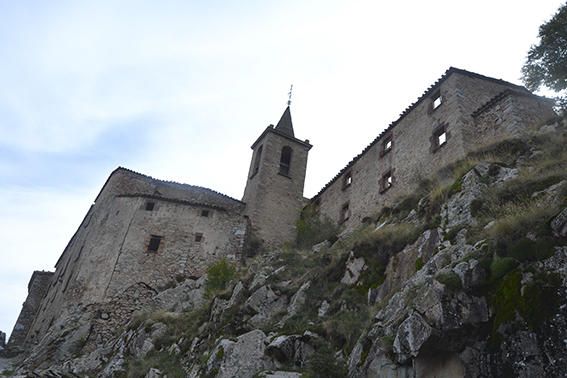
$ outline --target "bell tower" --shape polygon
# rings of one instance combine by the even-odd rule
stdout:
[[[304,204],[303,193],[308,154],[312,146],[308,140],[303,141],[295,137],[291,117],[289,101],[288,105],[276,126],[269,125],[252,145],[253,153],[243,199],[246,204],[246,213],[251,221],[253,232],[268,245],[275,246],[287,241],[293,241],[296,235],[296,224]]]

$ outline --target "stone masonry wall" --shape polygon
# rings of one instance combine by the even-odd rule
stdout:
[[[519,136],[528,131],[530,126],[538,125],[556,117],[555,111],[553,111],[549,102],[538,97],[527,94],[518,93],[513,91],[505,91],[498,95],[474,113],[475,128],[467,135],[467,150],[474,150],[480,147],[493,143],[506,137],[515,136]]]
[[[246,204],[246,213],[250,218],[257,236],[266,241],[271,241],[276,244],[296,239],[296,223],[304,203],[303,192],[309,146],[278,134],[270,131],[259,141],[255,147],[243,200]],[[289,175],[285,176],[279,173],[281,151],[284,146],[289,146],[293,150]],[[262,155],[258,171],[253,175],[255,157],[260,146],[262,146]]]
[[[17,353],[23,351],[25,339],[38,310],[42,300],[48,289],[53,272],[39,271],[35,271],[32,276],[28,285],[28,295],[23,305],[20,313],[11,334],[7,347],[8,353]]]
[[[133,284],[143,282],[149,285],[161,286],[181,276],[197,276],[202,274],[207,265],[223,256],[235,259],[241,251],[246,228],[246,220],[242,215],[244,205],[240,202],[207,189],[157,180],[120,168],[110,176],[97,198],[57,263],[55,274],[47,294],[32,325],[27,342],[35,343],[69,306],[103,302]],[[162,236],[157,252],[148,252],[151,235]],[[146,210],[147,202],[153,202],[153,210]],[[201,233],[201,242],[195,242],[196,233]],[[203,216],[203,211],[208,211],[208,217]]]
[[[391,205],[397,198],[409,194],[417,188],[421,179],[426,178],[441,168],[465,156],[467,151],[465,141],[470,133],[474,132],[474,122],[471,113],[499,93],[508,88],[518,86],[495,80],[487,80],[458,73],[453,73],[430,89],[414,106],[397,121],[379,138],[372,143],[342,171],[340,175],[311,200],[319,209],[321,215],[343,224],[347,230],[357,226],[367,217],[373,217],[382,207]],[[446,132],[446,143],[437,148],[434,135],[442,130]],[[393,181],[391,187],[385,190],[383,181],[384,175],[390,171]],[[433,110],[433,100],[437,94],[441,95],[442,103]],[[384,143],[391,137],[392,149],[385,153]],[[347,175],[352,177],[351,185],[345,185]]]

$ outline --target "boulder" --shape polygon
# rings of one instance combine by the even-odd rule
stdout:
[[[273,292],[273,290],[268,286],[262,286],[257,290],[244,302],[244,307],[255,314],[249,319],[249,323],[253,326],[258,327],[265,324],[270,321],[273,316],[284,311],[287,304],[287,298],[284,296],[279,296]]]
[[[406,361],[411,357],[416,357],[418,354],[423,344],[429,339],[433,332],[433,329],[418,312],[413,312],[400,324],[393,345],[394,351],[397,355],[398,361],[402,363]]]
[[[554,235],[557,237],[567,237],[567,208],[565,208],[551,221],[550,225]]]
[[[204,296],[206,276],[204,276],[196,280],[189,279],[184,281],[175,287],[165,290],[157,294],[155,298],[157,307],[169,311],[181,312],[200,307],[204,302]]]
[[[270,369],[274,366],[265,354],[266,344],[266,335],[260,330],[254,330],[237,337],[236,341],[225,339],[220,340],[212,352],[207,363],[206,371],[208,375],[218,378],[230,378],[234,377],[251,378],[257,373],[264,370]]]
[[[313,245],[311,250],[312,250],[313,253],[319,253],[324,250],[328,249],[331,245],[330,241],[326,240],[322,242],[314,245]]]
[[[348,285],[354,285],[358,280],[363,271],[367,269],[364,258],[360,257],[356,258],[351,250],[348,260],[346,262],[346,270],[344,275],[342,279],[341,278],[341,283]]]
[[[287,309],[288,314],[286,316],[288,318],[297,314],[301,309],[304,305],[307,299],[307,291],[311,285],[310,281],[304,283],[292,297],[290,301],[289,305]]]

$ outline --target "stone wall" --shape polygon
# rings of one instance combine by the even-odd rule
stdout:
[[[304,203],[303,193],[307,162],[308,152],[311,147],[308,143],[284,135],[269,127],[253,146],[254,152],[251,163],[243,200],[246,204],[246,214],[250,217],[253,228],[257,236],[269,244],[278,244],[295,239],[296,233],[296,223]],[[292,148],[292,155],[290,169],[287,175],[280,173],[280,160],[281,152],[284,145]],[[255,172],[255,162],[260,146],[262,151],[257,172]]]
[[[471,114],[474,119],[475,127],[470,129],[466,136],[467,146],[467,150],[471,151],[483,146],[493,143],[506,137],[515,136],[520,136],[528,131],[531,126],[537,126],[556,117],[549,101],[540,97],[525,93],[509,90],[505,90],[490,100]]]
[[[190,276],[200,276],[211,263],[223,257],[238,259],[242,250],[248,221],[242,215],[244,203],[208,189],[158,180],[123,169],[117,169],[109,178],[57,263],[54,278],[28,336],[28,342],[35,343],[68,306],[103,302],[127,288],[140,282],[155,288],[166,286],[174,280]],[[160,237],[158,245],[150,246],[152,237]]]
[[[347,230],[356,227],[368,217],[373,218],[382,207],[391,205],[397,198],[411,193],[418,188],[420,181],[432,175],[441,168],[465,156],[470,146],[471,134],[478,134],[478,126],[471,114],[495,96],[505,90],[510,89],[527,93],[525,89],[510,83],[451,68],[439,81],[430,88],[393,123],[360,154],[356,157],[310,201],[318,208],[321,215],[344,225]],[[524,112],[522,116],[539,110],[533,109],[531,102],[523,105]],[[447,141],[438,147],[438,137],[442,133]],[[434,101],[440,96],[441,100],[439,106],[434,106]],[[386,183],[389,175],[391,179],[391,186]],[[391,149],[387,146],[391,140]],[[551,111],[548,105],[546,111]]]
[[[7,347],[8,353],[19,353],[25,349],[24,342],[42,301],[47,291],[54,272],[38,271],[34,271],[28,285],[28,295],[23,305],[15,325],[12,331]]]

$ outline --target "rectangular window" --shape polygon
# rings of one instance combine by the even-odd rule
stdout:
[[[145,206],[145,210],[148,211],[153,211],[155,206],[155,202],[151,201],[147,201],[149,202],[146,202]]]
[[[450,136],[448,132],[445,124],[438,126],[433,132],[433,134],[431,138],[431,150],[432,152],[436,152],[439,148],[446,144],[448,139]]]
[[[392,150],[393,146],[393,139],[391,135],[388,135],[384,140],[382,144],[381,156],[383,156]]]
[[[203,234],[201,233],[196,233],[195,236],[195,242],[201,242],[203,239]]]
[[[352,176],[352,172],[350,171],[346,173],[345,174],[343,180],[343,190],[351,186],[352,184],[353,179]]]
[[[147,250],[147,252],[151,252],[154,253],[158,252],[161,243],[162,237],[162,236],[155,235],[151,235]]]
[[[434,110],[438,108],[442,103],[442,99],[440,91],[439,91],[435,93],[432,98],[432,109]]]
[[[201,216],[204,217],[209,217],[210,212],[208,211],[210,210],[201,210]]]
[[[382,179],[381,177],[380,190],[382,193],[386,191],[392,187],[393,183],[393,177],[392,172],[391,170],[382,175]]]
[[[340,223],[342,223],[346,221],[350,218],[350,212],[349,203],[347,202],[342,206],[340,216]]]

